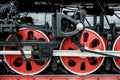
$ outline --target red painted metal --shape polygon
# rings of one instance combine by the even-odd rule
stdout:
[[[103,62],[104,58],[102,57],[97,58],[99,57],[61,57],[61,60],[66,69],[75,74],[82,75],[89,74],[95,71],[100,67]],[[101,50],[105,50],[105,45],[102,39],[98,34],[91,30],[87,29],[85,29],[82,34],[80,41],[81,44],[84,45],[93,50],[97,49]],[[78,47],[72,42],[70,38],[66,38],[63,42],[61,46],[61,49],[64,50],[78,50]]]
[[[87,76],[67,76],[69,75],[65,76],[56,76],[52,75],[50,76],[0,76],[0,80],[120,80],[120,75],[103,75],[97,76],[99,75]]]
[[[35,61],[30,61],[29,63],[22,60],[22,56],[20,55],[5,55],[5,59],[7,64],[11,69],[17,73],[24,75],[31,75],[36,74],[40,72],[46,68],[49,63],[49,61],[45,62]],[[32,40],[32,39],[45,41],[47,42],[50,40],[41,32],[36,30],[30,29],[23,29],[18,32],[16,34],[19,40]],[[19,48],[15,46],[13,47],[7,46],[6,45],[5,50],[18,50]],[[35,59],[39,58],[36,56],[27,56],[28,58],[32,59],[36,58]],[[14,40],[13,36],[10,36],[8,39],[8,41],[12,41]],[[26,47],[28,50],[34,47],[35,46],[26,46]],[[24,48],[25,46],[23,46],[23,50]]]
[[[106,48],[108,47],[108,42],[107,38],[102,36],[102,38],[105,44]]]
[[[120,35],[115,41],[114,45],[113,46],[113,50],[117,51],[118,50],[119,52],[120,48]],[[120,69],[120,58],[113,58],[114,61],[116,66],[117,66],[118,69]]]

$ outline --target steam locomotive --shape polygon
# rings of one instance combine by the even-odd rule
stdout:
[[[63,74],[68,75],[74,74],[75,75],[80,75],[103,74],[120,74],[120,46],[120,20],[119,22],[120,1],[118,0],[73,0],[37,0],[31,1],[33,0],[1,0],[0,3],[0,74],[4,74],[13,75],[17,74],[22,75],[41,75],[45,74],[49,75],[53,74],[55,75],[59,75]],[[109,17],[114,17],[118,18],[114,22],[110,22]],[[35,20],[35,15],[39,15],[36,18],[41,19],[36,24]],[[29,15],[33,13],[33,16]],[[43,20],[43,22],[40,21]]]

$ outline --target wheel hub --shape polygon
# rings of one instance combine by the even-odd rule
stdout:
[[[23,49],[23,51],[32,51],[32,47],[30,46],[25,46],[21,49]],[[32,57],[31,54],[26,54],[26,56],[25,54],[26,58],[31,58]]]

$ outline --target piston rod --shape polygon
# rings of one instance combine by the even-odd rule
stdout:
[[[79,57],[108,57],[110,56],[106,56],[101,54],[97,54],[89,52],[82,52],[79,50],[53,50],[53,56],[69,56],[74,57],[72,56]],[[120,51],[98,51],[94,50],[94,51],[99,53],[103,53],[107,55],[115,56],[120,57]],[[21,52],[19,51],[0,51],[0,55],[21,55]],[[31,55],[32,51],[22,51],[26,54],[24,55]],[[93,51],[93,50],[92,49],[92,51]]]

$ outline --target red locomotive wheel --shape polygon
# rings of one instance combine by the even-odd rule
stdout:
[[[90,74],[91,73],[95,71],[102,65],[104,58],[105,57],[61,57],[62,64],[64,65],[66,69],[75,74],[82,75]],[[94,50],[97,49],[101,50],[105,50],[105,45],[101,37],[95,32],[89,29],[85,29],[82,34],[80,41],[80,43],[84,45],[90,49]],[[62,43],[60,49],[63,50],[78,50],[78,47],[71,41],[70,36],[69,38],[65,38]]]
[[[115,41],[113,46],[113,50],[116,51],[120,51],[120,35]],[[113,58],[114,62],[118,69],[120,69],[120,59],[118,58]]]
[[[14,71],[19,74],[26,75],[33,75],[38,73],[44,70],[48,65],[50,61],[50,60],[45,62],[43,61],[34,61],[26,62],[22,60],[22,56],[20,55],[4,55],[5,59],[6,62],[9,67]],[[16,33],[17,36],[19,40],[24,40],[22,41],[29,40],[34,40],[32,39],[36,40],[40,40],[44,41],[49,42],[49,40],[45,34],[40,31],[31,29],[21,29],[20,31]],[[19,50],[19,48],[15,46],[10,47],[6,46],[3,48],[6,50],[14,50],[12,51],[16,50]],[[22,49],[25,50],[31,50],[33,46],[22,46]],[[36,56],[26,56],[27,58],[32,59],[38,59],[38,57]],[[14,40],[13,36],[11,36],[6,40],[8,41],[12,41]]]

